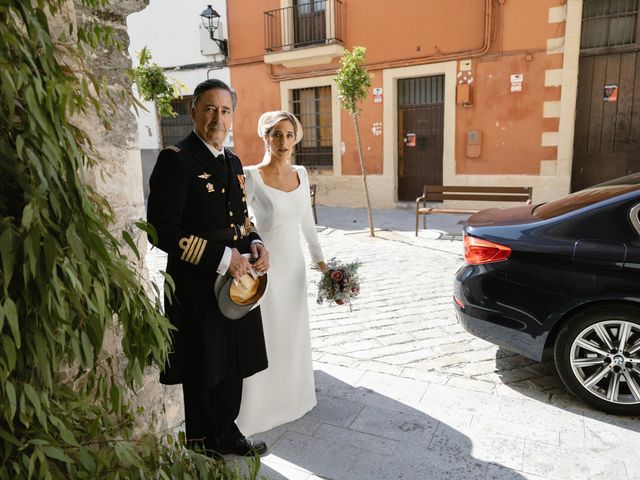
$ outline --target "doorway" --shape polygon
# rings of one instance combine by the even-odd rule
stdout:
[[[638,0],[623,2],[612,0],[585,0],[583,10],[574,145],[572,176],[572,192],[640,170],[640,46],[638,42]]]
[[[442,185],[443,179],[444,96],[444,75],[433,76],[398,80],[398,200],[403,201],[414,200],[422,194],[424,184]]]

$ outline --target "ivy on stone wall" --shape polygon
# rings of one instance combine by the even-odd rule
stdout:
[[[86,134],[73,123],[84,115],[99,115],[105,126],[109,126],[109,105],[121,100],[108,93],[107,86],[84,67],[84,61],[94,48],[122,49],[111,30],[96,22],[83,23],[76,31],[71,27],[53,39],[47,19],[64,14],[66,0],[6,0],[0,3],[0,276],[0,478],[96,479],[101,478],[235,478],[229,468],[184,448],[184,439],[150,434],[134,435],[135,414],[127,400],[129,391],[139,386],[145,366],[164,363],[169,346],[170,325],[161,313],[159,304],[149,299],[134,268],[125,255],[124,244],[135,245],[126,233],[123,242],[108,229],[114,215],[107,201],[83,180],[83,175],[98,159]],[[122,368],[103,352],[103,342],[113,331],[120,332],[127,362]],[[78,0],[89,11],[107,8],[108,0]]]

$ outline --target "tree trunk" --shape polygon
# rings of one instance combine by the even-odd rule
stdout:
[[[366,171],[362,150],[359,129],[358,118],[357,114],[353,116],[356,135],[357,145],[358,151],[362,174],[365,195],[368,214],[368,218],[370,231],[370,236],[375,238],[372,212],[367,184]]]

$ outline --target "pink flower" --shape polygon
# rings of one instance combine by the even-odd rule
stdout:
[[[337,270],[336,270],[331,273],[331,278],[334,282],[338,282],[342,280],[343,279],[343,275],[341,271]]]

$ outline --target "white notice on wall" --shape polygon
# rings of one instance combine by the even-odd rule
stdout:
[[[373,97],[374,103],[382,103],[383,89],[382,87],[375,87],[377,88],[373,88]]]
[[[521,74],[512,74],[510,77],[511,84],[510,91],[513,92],[521,92],[522,90],[523,78],[523,74],[519,73]]]

